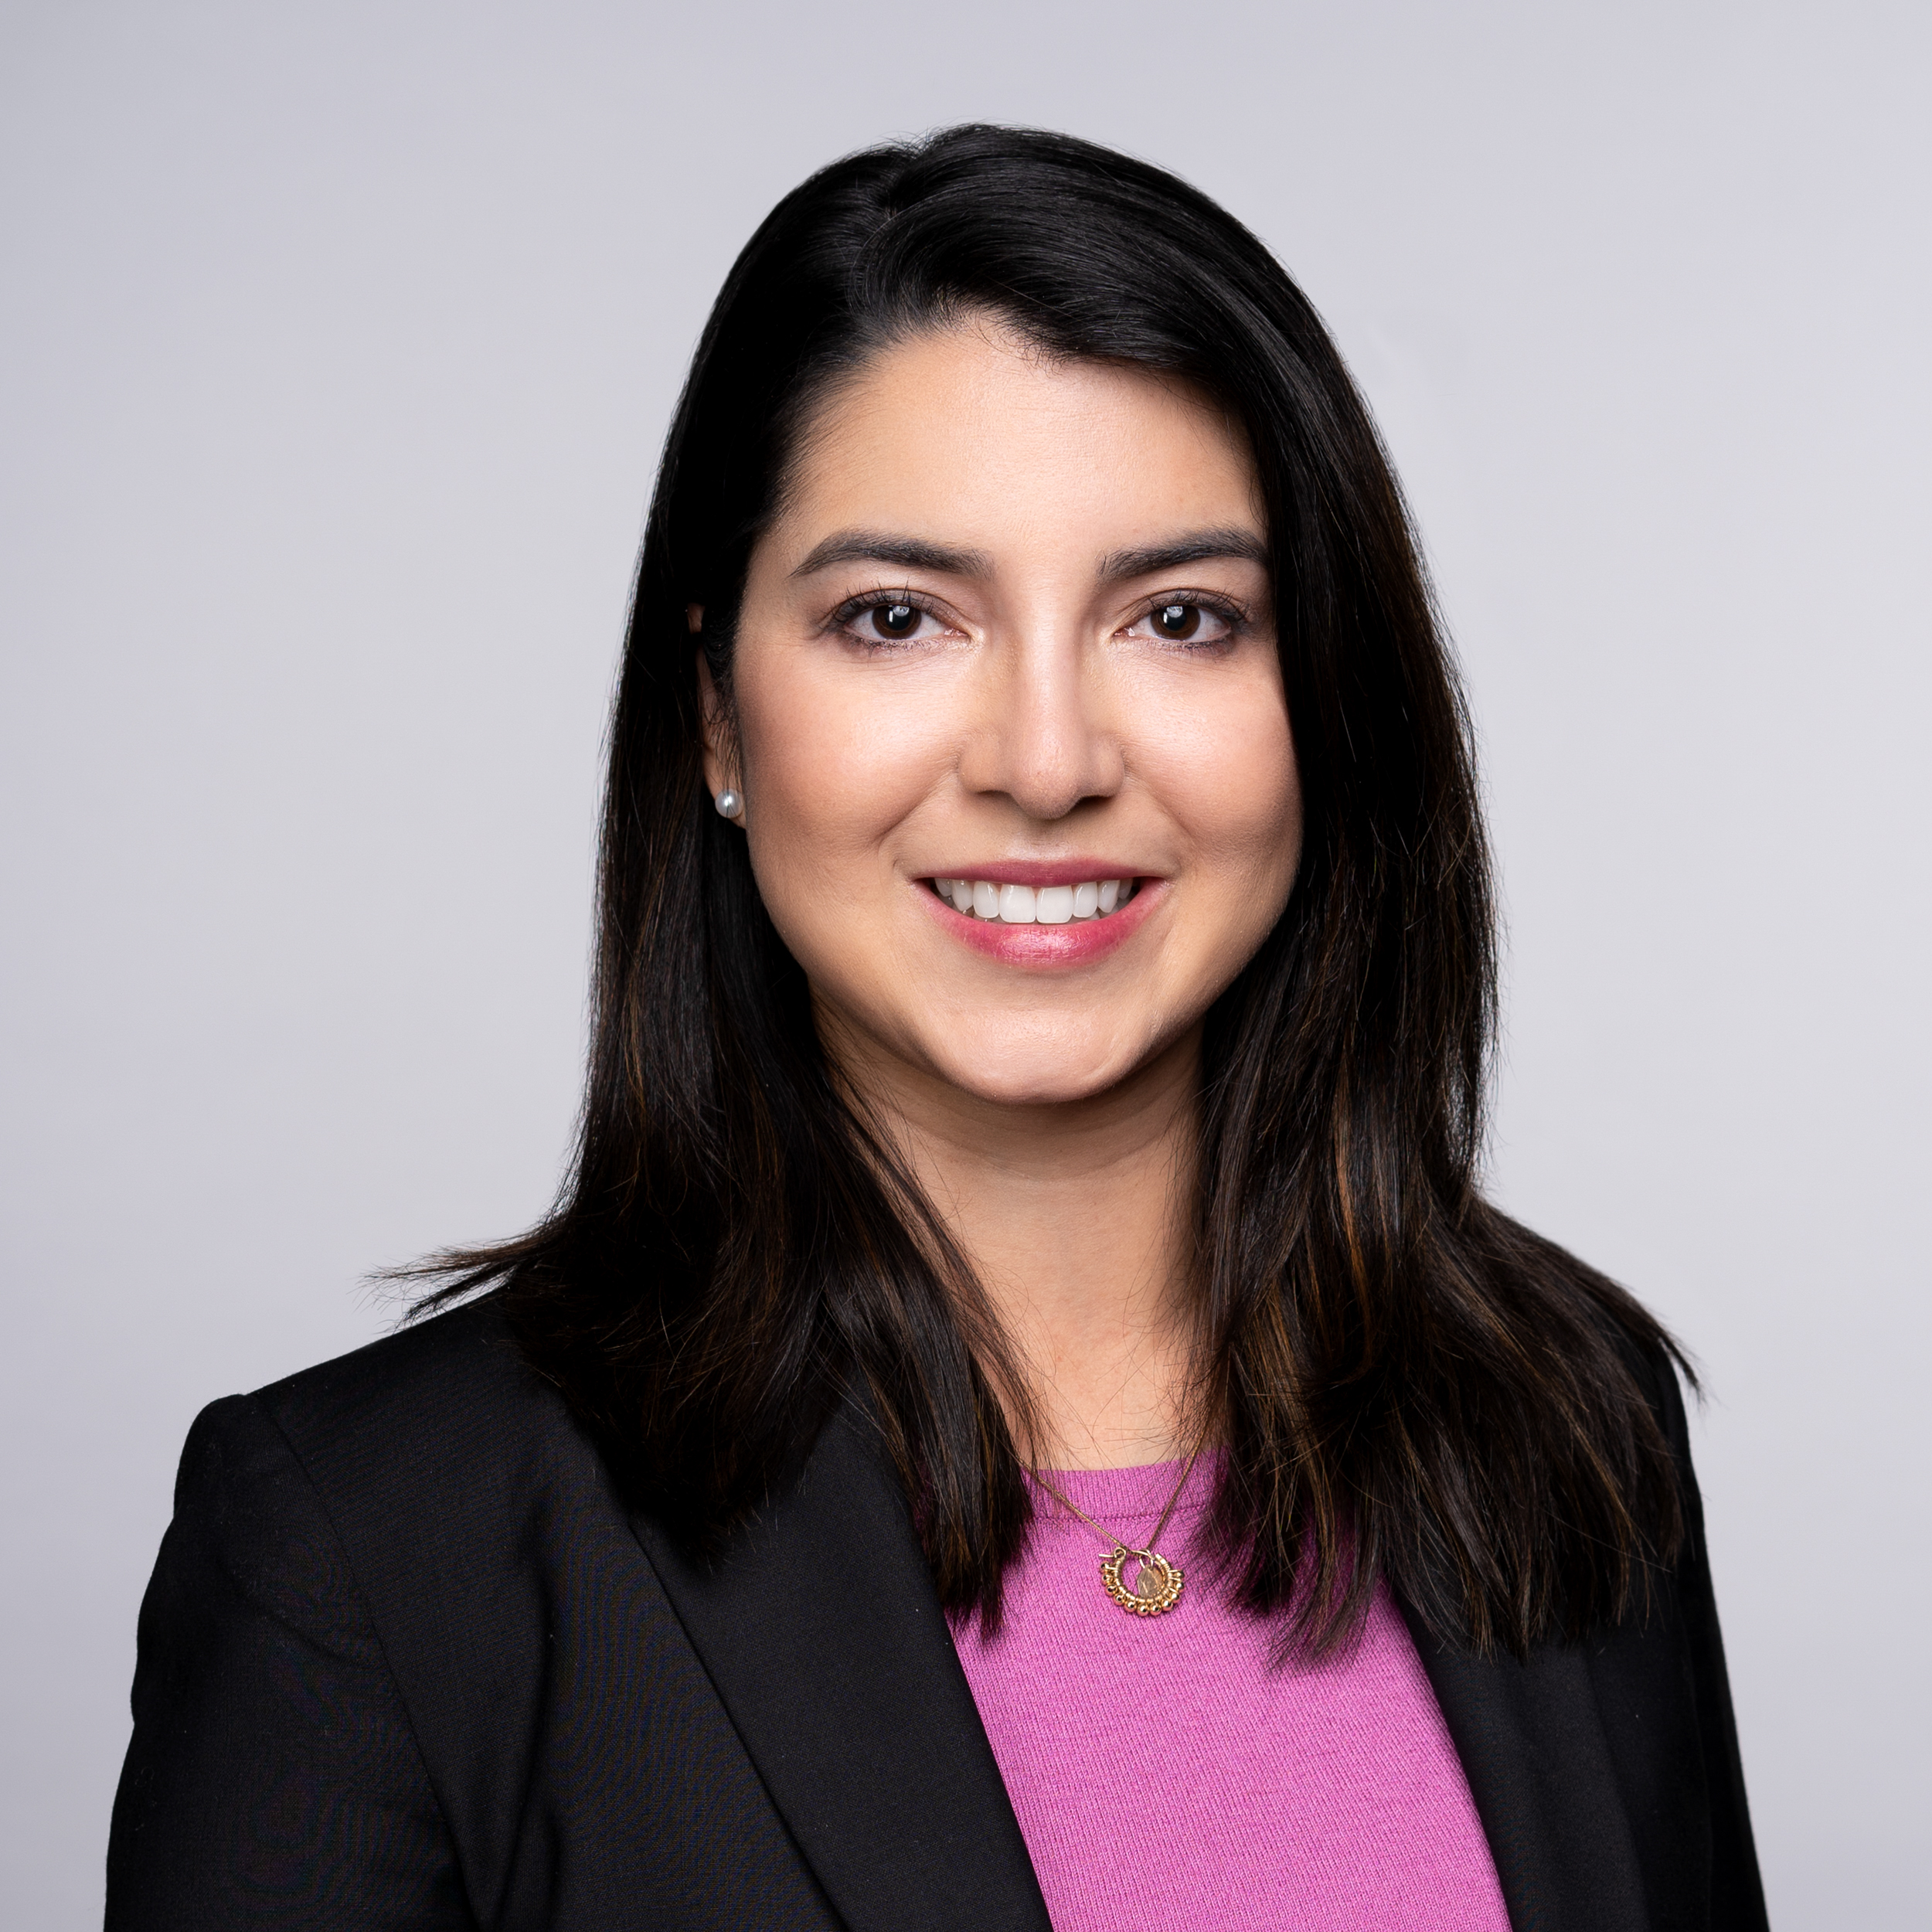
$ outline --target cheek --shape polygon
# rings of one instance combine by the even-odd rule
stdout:
[[[1145,715],[1160,722],[1142,737],[1136,763],[1173,819],[1184,828],[1206,886],[1250,900],[1272,900],[1264,922],[1270,924],[1285,900],[1299,861],[1303,825],[1301,788],[1285,706],[1277,679],[1260,673],[1213,692],[1211,701],[1148,705]]]
[[[760,883],[791,897],[801,885],[853,887],[858,874],[877,866],[880,841],[929,794],[951,757],[944,733],[945,708],[893,688],[893,677],[818,676],[809,652],[747,648],[736,680],[739,726],[747,796],[747,825]]]

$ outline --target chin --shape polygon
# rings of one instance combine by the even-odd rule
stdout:
[[[1090,1099],[1116,1083],[1098,1077],[1081,1080],[1070,1076],[1064,1079],[1035,1077],[1006,1082],[989,1081],[981,1077],[954,1083],[975,1098],[990,1104],[1015,1107],[1047,1107],[1072,1104]]]
[[[935,1060],[935,1070],[948,1082],[980,1101],[1018,1107],[1061,1106],[1089,1100],[1120,1083],[1133,1072],[1137,1058],[1110,1039],[1086,1050],[1058,1044],[1051,1050],[1039,1053],[1011,1043],[987,1043],[985,1051],[961,1054],[956,1049]]]

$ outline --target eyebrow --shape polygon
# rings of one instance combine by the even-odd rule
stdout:
[[[802,578],[827,569],[853,563],[870,563],[970,578],[982,578],[992,574],[992,560],[984,552],[875,531],[853,530],[836,532],[814,547],[791,574]],[[1209,560],[1240,560],[1267,567],[1270,561],[1267,543],[1252,531],[1228,526],[1189,532],[1165,543],[1112,552],[1101,560],[1098,575],[1108,584]]]
[[[1230,526],[1190,532],[1166,543],[1114,552],[1102,560],[1099,573],[1104,582],[1114,583],[1206,561],[1240,560],[1267,567],[1270,560],[1264,540],[1250,530]]]
[[[866,562],[967,577],[982,577],[991,573],[991,560],[983,552],[950,546],[923,539],[868,531],[846,531],[835,533],[815,546],[791,574],[801,578],[838,565]]]

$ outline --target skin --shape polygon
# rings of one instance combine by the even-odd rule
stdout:
[[[1286,905],[1300,854],[1302,808],[1274,636],[1254,469],[1241,432],[1188,388],[1131,369],[1049,359],[995,323],[980,320],[893,345],[823,405],[798,456],[784,511],[754,549],[742,607],[727,708],[699,665],[707,720],[707,781],[740,791],[752,866],[771,918],[808,976],[827,1051],[906,1158],[977,1272],[1033,1394],[1040,1466],[1106,1468],[1156,1461],[1188,1451],[1189,1216],[1202,1019]],[[1135,876],[1144,883],[1111,947],[1089,926],[1056,929],[1100,954],[1072,960],[1019,956],[1046,928],[972,929],[932,892],[934,877],[982,877],[1002,863],[1072,862],[1080,877]],[[915,605],[909,634],[882,636],[880,606]],[[1213,554],[1158,564],[1150,553],[1190,543]],[[1164,625],[1153,611],[1188,604]]]

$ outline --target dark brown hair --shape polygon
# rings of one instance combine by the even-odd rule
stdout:
[[[884,343],[972,311],[992,312],[1053,355],[1137,364],[1192,382],[1247,427],[1267,511],[1281,662],[1308,811],[1301,871],[1280,923],[1209,1015],[1203,1057],[1198,1220],[1201,1398],[1227,1450],[1213,1518],[1226,1589],[1297,1641],[1332,1644],[1356,1625],[1379,1575],[1436,1631],[1509,1648],[1621,1617],[1682,1535],[1672,1462],[1639,1382],[1675,1351],[1626,1293],[1485,1202],[1475,1180],[1495,986],[1492,889],[1465,710],[1399,489],[1364,405],[1313,308],[1257,239],[1206,197],[1151,166],[1052,134],[967,126],[842,160],[786,196],[743,250],[710,316],[668,436],[641,556],[611,743],[591,1066],[575,1168],[553,1214],[521,1240],[452,1256],[430,1304],[495,1282],[530,1361],[563,1389],[624,1481],[694,1543],[722,1536],[783,1478],[835,1401],[865,1399],[899,1464],[944,1604],[998,1619],[1002,1572],[1026,1536],[1029,1494],[996,1387],[1012,1376],[973,1283],[911,1184],[842,1097],[815,1035],[804,979],[764,911],[741,838],[706,798],[687,605],[704,606],[703,651],[725,687],[747,563],[812,404]]]

